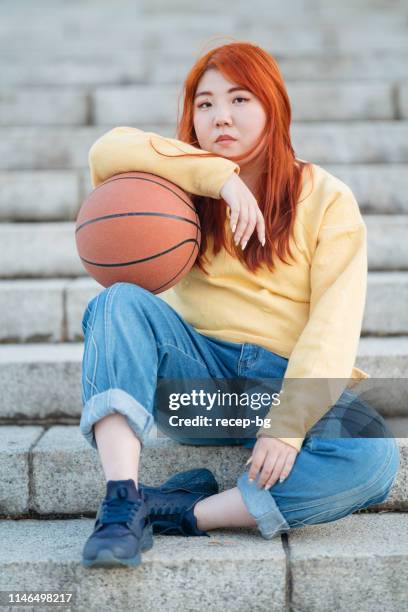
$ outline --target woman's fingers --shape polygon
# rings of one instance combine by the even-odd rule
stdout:
[[[234,235],[236,228],[238,222],[239,214],[239,207],[237,206],[232,207],[230,204],[230,209],[231,211],[230,216],[230,220],[231,230]]]
[[[265,223],[263,215],[261,211],[258,206],[257,211],[257,219],[256,224],[258,237],[260,242],[264,247],[265,241],[265,236],[266,232],[265,227]]]
[[[261,243],[265,241],[265,225],[263,216],[255,200],[248,205],[241,204],[238,215],[238,221],[234,237],[235,245],[240,243],[243,250],[256,227],[257,229],[258,237]]]
[[[242,203],[241,203],[238,222],[234,238],[235,244],[239,244],[244,233],[247,227],[249,219],[249,213],[248,206]]]
[[[258,474],[262,467],[264,463],[265,458],[267,454],[266,450],[258,449],[253,452],[251,464],[248,474],[248,478],[250,482],[256,479]]]
[[[226,182],[220,192],[221,196],[230,208],[230,223],[232,232],[234,236],[235,245],[240,243],[243,250],[255,229],[257,229],[258,238],[263,245],[265,241],[265,222],[256,200],[252,193],[243,181],[242,181],[235,172]]]
[[[265,479],[262,483],[261,486],[264,486],[265,489],[268,489],[272,487],[281,475],[285,463],[286,457],[281,455],[277,460],[272,471],[267,475]]]
[[[254,230],[257,222],[257,217],[256,210],[254,206],[249,206],[248,215],[248,220],[247,225],[244,231],[241,242],[242,249],[245,249],[246,245]]]

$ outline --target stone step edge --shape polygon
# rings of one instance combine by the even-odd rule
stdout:
[[[76,342],[38,343],[0,343],[0,366],[3,364],[28,362],[37,363],[41,362],[45,363],[64,362],[69,361],[74,363],[81,361],[84,346],[84,342]],[[365,356],[376,355],[404,355],[408,354],[408,334],[400,334],[391,336],[380,336],[368,335],[360,338],[360,342],[357,356],[363,355]]]
[[[6,502],[0,513],[0,518],[38,518],[93,516],[96,502],[95,495],[103,495],[104,481],[102,466],[95,453],[85,440],[77,427],[56,425],[48,429],[33,428],[31,441],[28,448],[24,449],[22,444],[14,450],[5,446],[0,453],[0,460],[7,465],[20,465],[19,470],[24,469],[25,491],[18,491],[25,497],[24,504],[13,508]],[[154,433],[146,440],[140,463],[140,481],[154,486],[168,478],[171,473],[201,466],[213,470],[222,491],[236,485],[236,480],[246,459],[250,452],[242,446],[235,446],[229,456],[225,446],[196,446],[179,444],[176,440],[162,435],[158,437]],[[408,418],[396,420],[403,424],[406,437],[395,437],[401,459],[397,476],[389,495],[385,501],[371,506],[363,511],[371,512],[408,511]],[[78,461],[93,472],[92,485],[85,478],[79,488],[88,487],[93,490],[86,502],[79,504],[75,496],[82,472],[77,473],[76,467],[72,476],[73,484],[67,480],[67,474],[50,478],[47,469],[56,462],[58,474],[62,465],[70,466],[74,460],[76,466]],[[55,500],[55,487],[64,486],[64,481],[70,494],[74,495],[72,504],[61,504],[59,497]],[[157,469],[166,456],[171,457],[175,467],[172,471]],[[218,466],[226,460],[228,455],[232,462],[228,478]],[[4,484],[0,481],[2,497],[4,497]],[[52,489],[51,496],[53,500],[50,504],[49,489],[50,485]],[[62,440],[62,449],[57,450]],[[43,495],[47,496],[46,500],[42,500]],[[386,419],[387,423],[393,419]]]
[[[118,609],[128,609],[135,598],[143,609],[176,610],[184,597],[183,610],[197,610],[197,601],[216,611],[222,610],[226,600],[234,596],[239,610],[266,609],[276,612],[283,610],[332,610],[332,600],[347,601],[346,609],[373,609],[402,610],[406,590],[405,569],[408,558],[402,516],[391,514],[373,516],[351,515],[337,521],[293,529],[267,540],[263,539],[257,530],[240,528],[212,530],[208,537],[154,536],[153,548],[143,553],[141,567],[124,571],[90,570],[82,566],[81,560],[84,543],[92,531],[94,521],[87,518],[59,521],[0,521],[0,536],[5,544],[0,557],[1,578],[0,588],[4,590],[26,590],[27,580],[40,586],[42,591],[75,592],[74,610],[80,601],[80,609],[98,610],[110,608],[113,598]],[[186,574],[191,584],[187,593],[180,589],[180,576]],[[353,571],[353,578],[346,584],[337,577]],[[393,578],[393,589],[388,588],[391,574]]]

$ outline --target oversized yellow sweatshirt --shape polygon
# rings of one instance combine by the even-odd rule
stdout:
[[[307,432],[338,399],[346,387],[370,375],[354,367],[361,328],[366,295],[367,273],[366,227],[353,194],[347,185],[318,165],[313,164],[313,188],[308,172],[304,172],[302,191],[299,199],[294,230],[295,241],[289,242],[297,263],[289,265],[277,259],[274,273],[265,266],[254,275],[224,249],[214,256],[211,250],[211,238],[206,256],[210,263],[206,265],[208,277],[195,265],[183,280],[160,296],[201,334],[233,342],[257,344],[288,359],[279,405],[273,406],[267,416],[269,426],[263,426],[256,434],[279,438],[299,451]],[[220,199],[220,190],[232,173],[241,171],[236,163],[221,157],[177,157],[184,153],[202,154],[207,152],[180,141],[130,127],[117,127],[104,134],[92,146],[88,154],[92,183],[94,187],[113,175],[127,171],[150,172],[172,181],[188,193]],[[149,143],[150,138],[157,150],[172,157],[160,156]]]

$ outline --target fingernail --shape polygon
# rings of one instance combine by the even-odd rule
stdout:
[[[249,482],[251,483],[255,481],[254,480],[253,478],[249,478]]]
[[[279,480],[280,483],[284,481],[286,477],[280,477]]]
[[[269,490],[270,486],[265,485],[264,490]]]
[[[235,232],[236,228],[236,223],[232,228],[232,232]]]
[[[242,249],[243,250],[244,250],[247,244],[247,241],[243,244]]]
[[[263,248],[265,245],[265,239],[262,243]]]
[[[250,457],[247,461],[245,465],[245,466],[249,464],[252,460],[252,457]]]

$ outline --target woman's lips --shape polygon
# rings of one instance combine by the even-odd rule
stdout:
[[[231,144],[237,141],[234,139],[221,139],[223,140],[218,140],[217,139],[216,144]]]

